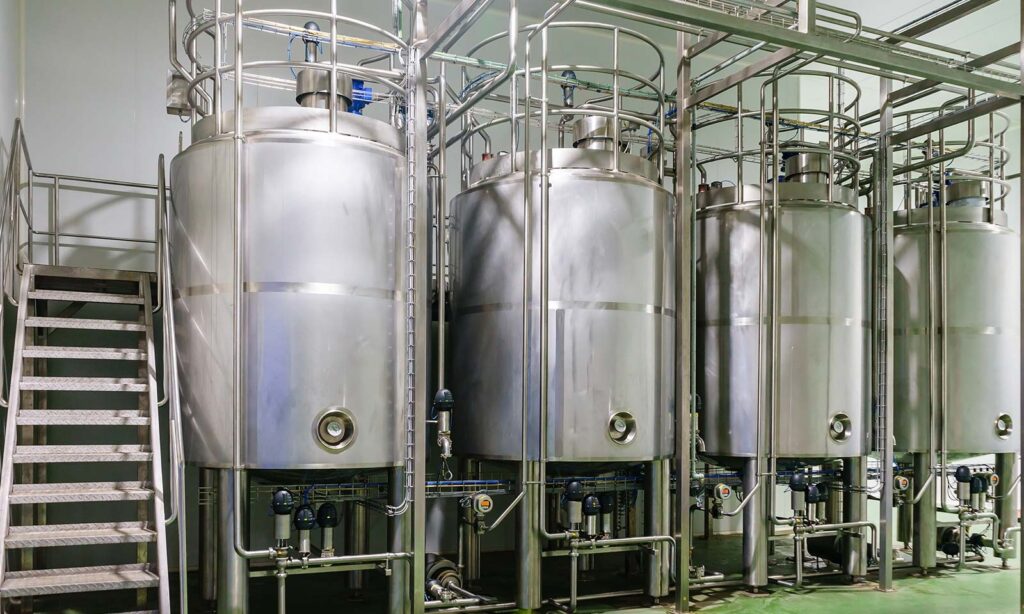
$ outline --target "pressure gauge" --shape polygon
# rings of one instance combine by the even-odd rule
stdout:
[[[472,500],[473,504],[473,508],[476,513],[483,514],[487,514],[493,510],[493,499],[488,495],[484,493],[479,493],[474,495]]]

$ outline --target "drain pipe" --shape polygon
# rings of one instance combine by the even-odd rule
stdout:
[[[233,401],[233,498],[234,520],[233,524],[234,548],[237,555],[243,559],[266,558],[273,559],[278,555],[274,547],[263,550],[249,550],[244,547],[243,524],[239,510],[243,509],[242,483],[244,479],[241,446],[243,436],[242,419],[243,389],[242,354],[243,313],[242,300],[244,247],[243,242],[244,214],[242,196],[243,149],[244,145],[243,113],[237,111],[234,115],[234,160],[233,212],[234,216],[233,241],[233,274],[235,282],[233,289],[233,352],[232,365]],[[242,65],[243,61],[243,0],[236,0],[236,7],[234,24],[236,37],[234,67],[234,86],[235,109],[242,109],[243,93]]]
[[[526,102],[524,119],[524,180],[526,184],[525,194],[531,194],[532,184],[528,170],[531,153],[529,149],[530,87],[529,51],[532,38],[541,33],[541,72],[540,173],[541,245],[539,314],[540,318],[540,373],[539,462],[539,480],[542,493],[546,492],[547,420],[548,413],[549,359],[549,262],[550,232],[549,218],[550,208],[549,180],[550,172],[550,158],[547,152],[548,142],[548,126],[546,121],[549,111],[548,92],[548,36],[547,26],[568,7],[573,4],[574,0],[565,0],[548,10],[545,18],[526,36]],[[547,509],[542,496],[537,503],[539,507],[539,533],[545,541],[575,538],[575,532],[549,533],[547,529]]]

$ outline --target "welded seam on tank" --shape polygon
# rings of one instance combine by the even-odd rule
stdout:
[[[243,291],[247,293],[285,293],[348,296],[389,300],[398,300],[401,296],[401,292],[395,290],[354,286],[332,283],[308,282],[246,282],[243,287]],[[204,284],[179,289],[175,291],[175,298],[224,294],[231,292],[231,284]]]
[[[951,334],[1002,336],[1015,336],[1019,335],[1019,329],[1010,327],[980,326],[949,326],[944,328]],[[894,334],[898,336],[907,336],[928,335],[928,328],[924,327],[916,327],[914,328],[894,328]],[[939,333],[941,334],[943,327],[939,327]]]
[[[658,315],[662,314],[675,317],[675,310],[666,308],[656,305],[635,303],[592,301],[548,301],[549,310],[568,309],[607,311],[618,311],[637,312]],[[493,303],[468,306],[458,309],[459,315],[516,310],[521,308],[521,302],[511,302]]]
[[[836,318],[825,316],[781,316],[775,319],[782,324],[800,324],[857,327],[870,327],[870,320],[858,320],[851,318]],[[731,326],[757,326],[757,317],[734,317],[728,318],[700,320],[696,323],[700,326],[716,327]],[[769,319],[765,318],[763,322],[767,323]]]

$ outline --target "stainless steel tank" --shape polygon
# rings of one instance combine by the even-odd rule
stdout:
[[[989,221],[980,182],[964,182],[951,185],[947,195],[947,322],[941,322],[941,309],[936,310],[936,354],[941,357],[942,334],[947,335],[946,373],[948,394],[946,439],[948,452],[955,454],[1016,452],[1020,441],[1014,429],[1019,427],[1021,351],[1020,322],[1020,236],[1008,227],[1005,211],[995,211],[994,223]],[[939,359],[930,376],[929,329],[928,208],[895,211],[894,254],[894,389],[896,450],[921,453],[928,450],[932,379],[939,382]],[[938,297],[941,280],[938,257],[939,234],[934,234],[934,293]],[[940,447],[940,404],[935,402],[934,446]],[[936,208],[933,219],[938,222],[940,212]]]
[[[848,188],[819,182],[820,170],[811,158],[794,170],[787,161],[786,181],[777,185],[779,205],[778,315],[777,410],[773,453],[779,458],[810,459],[856,457],[869,453],[870,401],[869,220],[856,207],[856,195]],[[707,455],[723,460],[755,457],[758,433],[765,435],[761,454],[768,454],[769,402],[762,405],[761,421],[757,420],[758,387],[759,315],[767,319],[767,311],[759,312],[759,269],[761,261],[761,188],[746,184],[741,191],[733,187],[714,188],[698,193],[696,232],[697,283],[696,287],[697,349],[696,387],[700,400],[700,431]],[[765,272],[772,253],[772,194],[770,185],[765,194]],[[772,282],[764,279],[764,305],[770,305]]]
[[[399,427],[402,410],[402,240],[405,163],[399,133],[384,122],[340,112],[337,134],[328,133],[328,111],[314,108],[262,107],[244,110],[245,144],[242,182],[244,215],[243,424],[242,458],[247,469],[293,469],[381,467],[400,464]],[[230,467],[232,459],[233,201],[233,140],[230,134],[216,135],[211,117],[193,127],[193,144],[175,158],[170,169],[173,202],[172,259],[187,460],[205,467]],[[234,125],[229,112],[224,125]]]
[[[674,280],[673,197],[658,183],[656,166],[641,158],[621,153],[621,172],[613,172],[613,152],[599,149],[554,149],[550,153],[549,387],[547,461],[644,461],[670,456],[673,450]],[[454,411],[457,453],[485,458],[518,460],[521,455],[522,382],[522,322],[524,180],[522,171],[511,172],[511,156],[505,155],[480,163],[473,169],[469,188],[452,201],[453,361],[452,387],[460,410]],[[536,317],[531,331],[529,435],[530,459],[538,459],[538,391],[540,340]],[[533,305],[540,293],[540,173],[532,179]],[[540,155],[533,153],[533,169],[539,168]],[[516,169],[522,169],[522,153],[516,155]]]

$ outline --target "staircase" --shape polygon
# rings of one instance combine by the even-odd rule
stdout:
[[[21,280],[0,491],[0,536],[3,540],[3,554],[0,558],[0,598],[6,607],[17,603],[23,612],[31,610],[33,596],[131,590],[136,609],[170,613],[156,375],[150,273],[45,266],[26,264]],[[111,564],[67,567],[68,559],[99,563],[113,559]],[[73,463],[75,476],[88,476],[82,481],[61,480]],[[62,606],[75,602],[70,595],[59,600]]]

